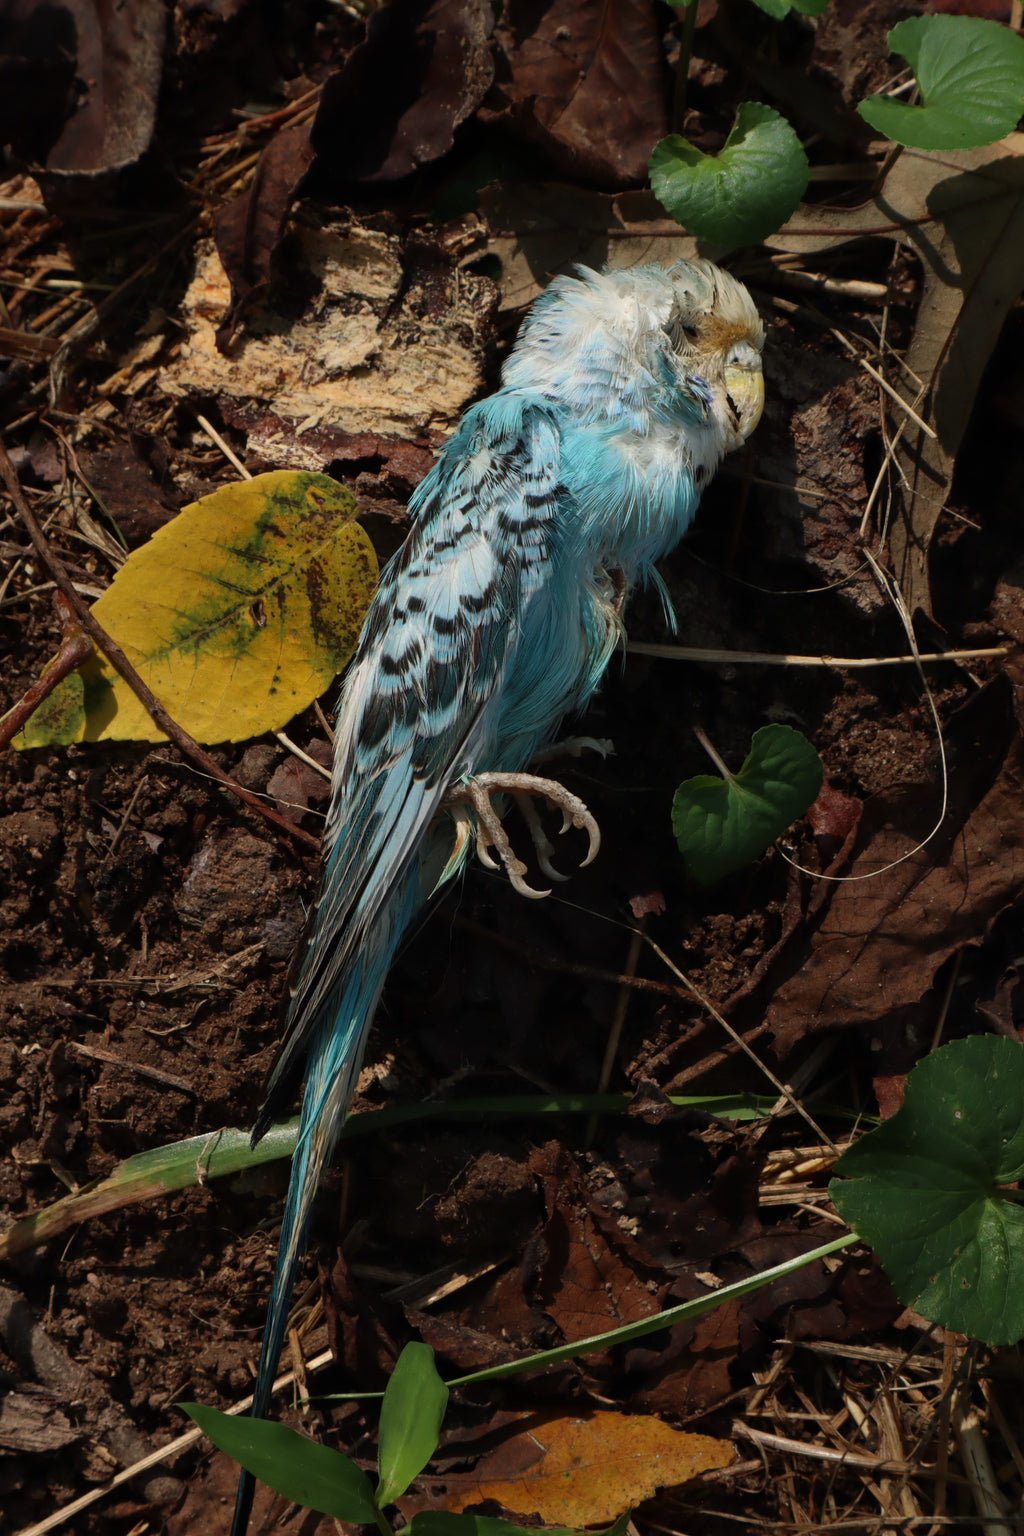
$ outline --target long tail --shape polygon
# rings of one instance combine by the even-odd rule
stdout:
[[[251,1410],[252,1417],[266,1416],[283,1339],[296,1270],[303,1250],[311,1205],[324,1168],[329,1163],[344,1121],[354,1081],[360,1069],[366,1038],[391,958],[391,945],[383,951],[367,956],[349,978],[331,1022],[320,1025],[311,1045],[299,1128],[280,1235],[277,1263],[270,1296]],[[250,1472],[241,1472],[230,1536],[246,1536],[256,1482]]]

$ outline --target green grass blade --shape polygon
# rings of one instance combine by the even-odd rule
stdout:
[[[780,1279],[806,1265],[861,1241],[857,1233],[849,1233],[746,1279],[721,1288],[707,1295],[665,1310],[618,1328],[449,1380],[446,1384],[449,1389],[511,1376],[626,1343],[671,1326],[677,1322],[698,1317],[729,1301],[740,1298]],[[378,1398],[383,1394],[366,1392],[338,1394],[317,1398],[322,1401]]]
[[[860,1241],[856,1233],[850,1233],[739,1282],[726,1286],[704,1296],[612,1330],[513,1361],[488,1368],[448,1381],[449,1388],[506,1377],[633,1341],[684,1320],[700,1316],[731,1300],[747,1295],[804,1266]]]
[[[230,1127],[149,1150],[126,1159],[109,1176],[14,1223],[0,1239],[0,1261],[54,1239],[79,1222],[201,1183],[292,1156],[298,1125],[297,1117],[274,1126],[253,1150],[249,1145],[249,1132]],[[434,1119],[452,1120],[521,1117],[549,1114],[621,1114],[630,1102],[629,1094],[602,1094],[506,1096],[390,1107],[350,1117],[342,1132],[344,1140],[404,1124]],[[724,1118],[747,1120],[768,1114],[774,1103],[773,1097],[750,1094],[676,1096],[670,1101],[680,1107],[695,1107]]]

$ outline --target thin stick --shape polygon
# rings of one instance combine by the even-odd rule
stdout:
[[[727,783],[732,782],[734,777],[722,758],[712,744],[704,731],[700,727],[692,726],[693,732],[700,744],[711,760],[721,776]]]
[[[750,1440],[761,1446],[786,1452],[790,1454],[842,1465],[849,1468],[899,1475],[907,1472],[927,1475],[929,1468],[917,1468],[906,1462],[856,1453],[808,1443],[758,1430],[738,1421],[733,1423],[732,1433]]]
[[[104,856],[103,863],[106,864],[115,852],[125,831],[139,797],[147,782],[148,770],[144,769],[137,783],[127,808],[124,813]]]
[[[288,737],[284,731],[275,731],[274,735],[287,751],[321,775],[330,782],[332,778],[331,772],[302,749]]]
[[[209,437],[243,478],[250,481],[253,477],[230,446],[203,415],[196,411],[196,418],[202,429]]]
[[[619,988],[597,1086],[597,1093],[604,1093],[608,1088],[619,1047],[632,993],[632,989],[627,981],[622,982]],[[641,950],[643,934],[641,928],[632,933],[625,968],[625,976],[631,978],[635,976]],[[590,1149],[596,1136],[599,1117],[595,1114],[589,1118],[585,1136],[585,1146]]]
[[[858,364],[862,367],[925,434],[933,440],[937,440],[937,433],[915,410],[884,377],[879,370],[858,354],[855,347],[843,333],[834,327],[829,328]]]
[[[679,988],[655,979],[623,974],[573,962],[559,960],[539,954],[517,941],[494,931],[450,908],[443,907],[438,910],[454,926],[496,947],[518,956],[540,969],[618,987],[647,992],[664,998],[686,1001],[685,993]]]
[[[291,837],[319,851],[319,840],[286,820],[231,778],[199,744],[169,714],[145,683],[120,647],[95,619],[91,611],[78,595],[60,559],[54,554],[24,496],[14,468],[4,445],[0,442],[0,476],[41,560],[66,598],[81,628],[87,633],[148,710],[155,722],[183,753],[247,805]]]
[[[890,441],[885,426],[884,413],[881,413],[881,429],[886,449],[873,486],[865,506],[859,529],[859,539],[865,542],[870,524],[874,505],[889,477],[891,464],[895,462],[895,450],[907,424],[906,420],[901,421],[894,437]]]
[[[1009,1522],[994,1468],[988,1452],[979,1414],[973,1407],[954,1427],[965,1469],[978,1514],[985,1519],[987,1528],[999,1536],[1014,1536],[1014,1527]]]
[[[143,1064],[126,1060],[109,1051],[89,1046],[77,1041],[70,1041],[70,1047],[82,1056],[137,1074],[193,1098],[197,1097],[196,1089],[182,1079]]]
[[[333,726],[324,712],[319,700],[314,700],[314,709],[318,719],[325,732],[326,738],[333,748],[335,738],[335,734]]]
[[[815,656],[797,654],[723,650],[634,641],[627,641],[627,653],[677,660],[727,664],[764,664],[784,666],[814,666],[864,669],[888,665],[917,665],[924,662],[976,660],[1007,656],[1009,647],[999,647],[865,658],[852,658],[827,655]]]
[[[41,703],[52,693],[59,683],[92,654],[92,644],[80,626],[74,623],[70,611],[60,612],[60,605],[64,603],[63,594],[57,594],[58,613],[62,620],[63,634],[59,651],[21,698],[0,720],[0,748],[6,747],[17,733],[22,730]]]
[[[838,1158],[840,1150],[823,1129],[819,1126],[793,1093],[790,1087],[782,1082],[758,1056],[708,999],[704,996],[658,944],[648,935],[637,928],[644,940],[701,1006],[706,1010],[725,1031],[735,1044],[739,1046],[819,1139]]]

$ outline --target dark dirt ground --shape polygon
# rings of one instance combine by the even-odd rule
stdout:
[[[1016,1034],[1024,809],[1020,800],[1019,680],[1012,654],[930,671],[951,765],[950,815],[938,839],[870,890],[808,881],[775,853],[709,890],[687,880],[668,826],[674,786],[706,768],[694,724],[735,764],[767,720],[797,725],[818,747],[833,795],[782,841],[798,862],[838,874],[877,866],[932,826],[940,800],[934,727],[914,668],[866,670],[685,663],[635,655],[614,666],[579,730],[614,740],[614,755],[571,762],[561,777],[588,801],[605,834],[601,858],[542,903],[529,904],[477,866],[415,935],[388,982],[355,1109],[535,1092],[594,1092],[614,1021],[623,1025],[609,1086],[636,1095],[628,1114],[416,1122],[347,1142],[316,1203],[299,1337],[307,1358],[332,1342],[339,1363],[315,1377],[316,1390],[378,1389],[406,1339],[425,1338],[448,1375],[600,1330],[779,1261],[838,1232],[825,1191],[831,1160],[792,1114],[743,1126],[668,1104],[665,1094],[772,1091],[762,1074],[633,932],[637,920],[775,1072],[834,1103],[872,1114],[879,1094],[935,1042],[993,1026]],[[142,1149],[253,1120],[277,1039],[279,998],[315,880],[315,859],[163,746],[98,742],[0,758],[0,1208],[11,1219],[44,1207]],[[193,249],[252,175],[234,107],[257,101],[264,115],[322,84],[362,35],[356,11],[311,3],[289,16],[245,1],[176,7],[166,43],[155,142],[123,170],[43,171],[67,110],[54,61],[43,59],[35,117],[14,142],[2,202],[6,328],[29,334],[1,381],[5,440],[26,491],[77,582],[94,593],[114,574],[97,529],[103,504],[129,545],[236,472],[196,423],[197,409],[217,425],[252,472],[278,466],[223,393],[164,390],[139,338],[179,336]],[[992,1457],[1010,1500],[1020,1485],[1020,1358],[935,1331],[907,1365],[921,1321],[903,1312],[870,1255],[855,1249],[693,1324],[546,1372],[462,1393],[424,1498],[440,1504],[514,1411],[614,1407],[728,1437],[733,1423],[878,1458],[873,1471],[742,1439],[735,1467],[658,1496],[635,1515],[639,1531],[907,1527],[974,1515],[942,1404],[953,1377],[994,1429]],[[250,1390],[288,1167],[279,1162],[94,1220],[5,1264],[0,1352],[0,1525],[22,1532],[185,1430],[178,1399],[228,1406]],[[884,451],[879,389],[755,252],[738,261],[766,318],[766,412],[758,433],[706,494],[693,536],[665,565],[684,645],[833,656],[899,655],[907,639],[861,561],[857,530]],[[926,649],[994,646],[1021,640],[1019,484],[1024,483],[1024,322],[1015,307],[984,376],[930,556],[933,618],[918,625]],[[447,309],[467,215],[426,228],[438,187],[492,159],[507,180],[573,179],[561,150],[491,97],[410,179],[352,175],[333,203],[396,242],[425,324]],[[698,18],[689,127],[712,141],[744,92],[728,42],[739,20],[756,31],[761,53],[849,103],[889,78],[884,28],[918,6],[834,4],[816,28],[792,19],[769,47],[766,21],[738,0]],[[234,1472],[198,1445],[54,1527],[74,1533],[226,1530]],[[361,495],[385,541],[444,426],[443,411],[402,434],[325,420],[310,435],[310,455]],[[46,578],[9,503],[0,524],[3,707],[18,699],[58,644]],[[912,336],[920,270],[881,239],[831,253],[827,276],[882,285],[893,344]],[[247,788],[308,805],[301,825],[317,832],[325,786],[270,737],[212,753]],[[276,240],[286,210],[261,207],[271,232],[230,270],[237,299],[273,273],[278,305],[302,309],[302,272]],[[474,268],[480,302],[462,337],[487,387],[515,329],[486,261]],[[307,1425],[371,1461],[373,1416],[354,1404],[310,1412]],[[831,323],[868,336],[882,308],[842,290],[815,298]],[[667,640],[655,597],[636,597],[627,615],[631,640]],[[52,345],[97,302],[107,307],[48,383]],[[322,757],[326,732],[311,709],[288,727],[293,741]],[[215,142],[232,179],[197,181],[204,143]],[[577,184],[615,189],[632,177],[586,163]],[[55,272],[106,290],[45,290]],[[839,140],[818,147],[836,161],[865,151]],[[334,1527],[307,1514],[291,1524],[306,1535]],[[861,1434],[850,1401],[871,1409]],[[116,286],[149,261],[145,282]]]

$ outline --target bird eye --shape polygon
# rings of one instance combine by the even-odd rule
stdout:
[[[736,343],[730,350],[726,359],[726,367],[735,367],[743,369],[760,369],[762,365],[760,353],[749,341],[744,340]]]

